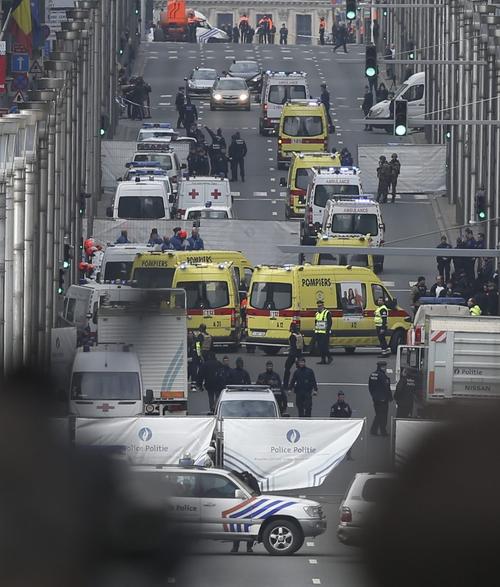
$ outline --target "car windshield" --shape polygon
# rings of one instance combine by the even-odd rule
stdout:
[[[216,80],[217,78],[217,74],[215,70],[194,70],[191,75],[191,79],[196,80]]]
[[[256,63],[248,62],[239,62],[231,65],[229,71],[232,73],[251,73],[253,72],[258,73],[260,69]]]
[[[229,217],[227,212],[222,210],[204,210],[200,211],[192,211],[188,212],[187,218],[188,220],[199,219],[228,219]]]
[[[138,373],[132,372],[75,372],[72,377],[71,392],[71,398],[77,400],[141,400],[141,395],[139,377]]]
[[[289,136],[308,137],[320,135],[323,131],[323,122],[321,116],[286,116],[283,123],[283,132]]]
[[[139,267],[134,270],[133,274],[134,286],[140,288],[171,288],[172,286],[173,278],[175,270],[174,268],[160,267]]]
[[[108,261],[105,265],[104,276],[100,279],[105,281],[112,280],[127,280],[130,278],[133,262],[131,261]]]
[[[331,231],[332,233],[353,234],[358,234],[376,236],[378,233],[378,223],[376,214],[334,214],[332,222]]]
[[[216,88],[220,90],[246,90],[247,88],[245,80],[235,79],[224,79],[217,82]]]
[[[153,219],[164,218],[166,215],[163,199],[162,197],[148,196],[127,196],[119,198],[118,211],[118,218],[143,219]]]
[[[279,310],[289,308],[292,303],[292,287],[290,283],[254,282],[251,293],[250,302],[251,306],[258,309]]]
[[[184,282],[180,281],[176,285],[177,288],[186,289],[187,309],[214,309],[223,307],[229,305],[229,294],[227,281],[194,281]]]
[[[223,417],[248,417],[273,418],[277,417],[276,407],[274,402],[262,400],[231,400],[229,401],[222,401],[219,406],[219,415]]]
[[[359,186],[350,184],[330,184],[326,185],[317,185],[315,189],[314,198],[314,205],[321,207],[325,207],[328,200],[333,198],[336,196],[350,196],[359,195]]]
[[[355,266],[368,267],[368,255],[350,255],[342,254],[336,255],[329,253],[321,253],[319,256],[319,265],[351,265]]]
[[[167,154],[155,153],[142,153],[134,156],[134,161],[139,162],[160,162],[161,168],[167,170],[167,171],[172,169],[172,156]]]

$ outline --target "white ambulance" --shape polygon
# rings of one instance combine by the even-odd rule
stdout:
[[[305,72],[293,71],[289,72],[281,71],[266,71],[263,76],[262,90],[260,99],[261,103],[261,109],[259,121],[259,134],[264,135],[277,132],[283,107],[284,104],[293,100],[304,100],[310,98],[310,91],[308,86],[307,75]]]
[[[227,178],[208,176],[189,176],[182,179],[179,184],[177,198],[173,215],[178,218],[183,218],[190,209],[194,208],[198,209],[203,208],[222,206],[226,208],[231,208],[232,204],[232,200],[230,184]]]
[[[313,170],[313,176],[308,186],[306,196],[305,217],[301,222],[300,239],[301,245],[313,245],[322,226],[325,207],[330,199],[340,200],[354,198],[362,194],[362,188],[359,169],[355,167],[333,167],[329,168],[318,168]]]

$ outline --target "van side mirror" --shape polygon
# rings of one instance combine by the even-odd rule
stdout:
[[[153,394],[153,390],[151,389],[147,389],[144,398],[144,403],[149,404],[153,403],[153,398],[154,400]]]
[[[379,223],[379,227],[380,229],[385,231],[385,223],[381,223],[380,225]]]
[[[113,216],[113,208],[111,207],[107,207],[106,210],[106,215],[108,218],[112,218]]]
[[[287,187],[287,181],[285,177],[281,177],[279,183],[280,187]]]

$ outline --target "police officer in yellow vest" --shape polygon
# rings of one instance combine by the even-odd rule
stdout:
[[[482,312],[481,308],[480,307],[476,302],[474,298],[470,298],[467,303],[470,313],[471,316],[481,316]]]
[[[199,328],[199,332],[196,338],[196,351],[199,358],[205,360],[208,352],[212,351],[213,345],[213,341],[212,336],[207,333],[206,325],[202,323]]]
[[[381,348],[381,352],[380,356],[385,356],[389,355],[391,351],[387,344],[386,338],[387,330],[387,323],[389,312],[387,307],[384,302],[384,299],[381,297],[377,299],[377,307],[374,312],[374,323],[376,330],[378,339],[380,343]]]
[[[330,341],[330,335],[332,324],[332,318],[329,310],[325,309],[323,300],[317,300],[317,311],[315,317],[315,321],[314,336],[321,358],[318,364],[329,364],[333,361],[329,349]]]

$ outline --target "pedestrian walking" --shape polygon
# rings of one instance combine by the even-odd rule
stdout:
[[[397,407],[396,418],[410,418],[413,412],[414,400],[416,398],[417,388],[415,377],[411,374],[409,369],[403,367],[401,374],[401,376],[396,386],[396,389],[394,394],[394,398]]]
[[[337,395],[337,401],[331,406],[330,413],[330,418],[341,418],[346,419],[351,418],[352,414],[352,410],[349,404],[345,400],[345,395],[343,391],[339,391]],[[353,460],[351,451],[351,447],[346,454],[346,460]]]
[[[238,168],[239,170],[242,183],[245,181],[245,172],[244,159],[247,153],[247,146],[245,142],[241,137],[239,131],[232,135],[232,141],[229,147],[229,151],[228,151],[231,168],[231,181],[238,181]]]
[[[383,298],[379,297],[377,300],[377,306],[374,312],[374,323],[381,350],[380,356],[390,355],[391,351],[387,344],[386,338],[388,322],[389,310],[386,305]]]
[[[369,87],[370,86],[365,86],[365,92],[362,103],[361,107],[364,114],[365,118],[367,117],[373,105],[373,94]],[[365,124],[365,128],[364,130],[368,131],[372,131],[372,126],[368,124]]]
[[[378,361],[376,370],[370,374],[368,383],[369,391],[374,405],[375,415],[371,428],[370,433],[375,436],[380,433],[383,436],[387,436],[387,423],[389,403],[392,401],[392,395],[390,387],[390,380],[386,373],[387,365],[386,361]]]
[[[214,351],[207,351],[206,359],[201,365],[198,371],[197,380],[197,384],[200,391],[204,387],[208,394],[209,406],[210,412],[214,413],[216,403],[222,390],[226,385],[223,366],[216,358]]]
[[[297,362],[297,368],[293,374],[290,384],[290,390],[296,393],[296,404],[299,417],[311,417],[312,405],[312,395],[316,396],[318,392],[318,388],[313,370],[307,367],[306,367],[305,357],[300,357]]]
[[[401,170],[401,164],[396,153],[391,154],[391,159],[389,163],[391,170],[390,190],[392,195],[392,199],[391,202],[394,203],[395,201],[398,178],[400,174]]]
[[[288,389],[291,367],[297,363],[297,359],[302,356],[304,348],[304,338],[300,331],[298,324],[292,323],[290,327],[289,348],[287,358],[285,362],[283,381],[284,388]]]
[[[440,256],[436,258],[437,266],[437,270],[439,275],[443,276],[445,281],[449,281],[450,277],[451,261],[451,257],[447,256]],[[436,248],[445,249],[452,249],[452,245],[447,242],[447,237],[442,235],[439,243]]]
[[[279,32],[280,34],[280,45],[287,45],[288,39],[288,29],[285,24],[284,22],[281,27]]]
[[[331,106],[330,101],[330,94],[327,89],[327,85],[324,81],[321,85],[321,90],[320,99],[325,109],[328,121],[329,134],[334,131],[334,127],[330,111]]]
[[[184,119],[185,95],[185,87],[179,87],[175,99],[175,105],[178,115],[177,121],[176,128],[179,129],[183,127],[185,128]]]
[[[325,45],[325,43],[326,21],[324,17],[320,17],[319,26],[319,41],[320,45]]]
[[[244,369],[244,363],[242,358],[238,357],[236,360],[236,366],[231,372],[229,383],[231,385],[251,385],[251,381],[249,373]]]
[[[345,24],[341,23],[338,29],[336,43],[333,48],[333,52],[335,53],[338,48],[342,46],[344,50],[345,53],[348,53],[346,45],[347,41],[347,29]]]
[[[330,336],[332,324],[332,319],[330,311],[325,308],[323,300],[317,300],[317,310],[315,317],[314,338],[318,348],[321,359],[317,364],[330,364],[332,360],[329,347],[330,345]]]
[[[381,155],[379,159],[379,166],[377,169],[378,186],[376,202],[387,203],[387,198],[390,184],[392,177],[392,172],[390,167],[387,161],[385,156]]]

